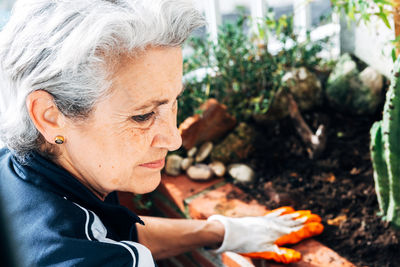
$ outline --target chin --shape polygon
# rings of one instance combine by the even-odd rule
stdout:
[[[146,176],[141,179],[140,178],[140,182],[136,182],[129,191],[135,194],[144,194],[152,192],[157,188],[161,181],[161,174],[159,171],[157,174],[149,175]]]

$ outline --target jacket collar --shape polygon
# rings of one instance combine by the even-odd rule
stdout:
[[[104,201],[95,196],[90,190],[63,168],[59,166],[35,152],[33,152],[28,155],[23,165],[16,156],[12,155],[11,159],[13,164],[14,169],[20,178],[45,190],[50,191],[91,210],[101,217],[104,220],[110,221],[111,224],[115,224],[115,218],[119,218],[118,227],[123,228],[131,229],[134,221],[144,225],[143,221],[135,214],[126,208],[118,204],[116,192],[109,194]]]

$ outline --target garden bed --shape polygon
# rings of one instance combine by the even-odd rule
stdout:
[[[310,160],[304,147],[291,122],[287,119],[264,126],[259,129],[263,134],[257,139],[257,149],[248,163],[255,169],[258,175],[258,179],[255,184],[240,187],[270,209],[285,205],[291,205],[298,209],[309,209],[322,217],[326,230],[316,239],[337,252],[358,266],[400,266],[400,231],[395,231],[377,215],[379,209],[374,189],[373,172],[369,150],[369,129],[374,121],[380,119],[379,115],[367,117],[352,117],[348,115],[342,115],[324,108],[324,111],[315,111],[304,114],[305,119],[315,130],[320,123],[327,124],[328,138],[326,149],[322,155],[316,160]]]

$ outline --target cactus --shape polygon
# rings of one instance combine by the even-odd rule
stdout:
[[[385,220],[389,221],[395,228],[400,228],[400,77],[400,56],[395,62],[393,74],[391,78],[391,85],[387,93],[384,108],[382,120],[375,123],[371,129],[371,154],[374,170],[375,187],[381,212]]]
[[[380,209],[380,215],[386,215],[387,209],[389,202],[389,182],[387,166],[384,156],[384,146],[382,136],[381,120],[374,123],[370,131],[371,135],[371,156],[373,164],[374,172],[375,189]]]

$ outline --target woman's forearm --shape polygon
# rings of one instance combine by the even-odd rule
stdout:
[[[224,226],[218,221],[195,220],[181,219],[172,219],[152,217],[140,217],[145,222],[145,226],[137,225],[139,242],[149,248],[156,260],[173,256],[204,246],[217,246],[222,243],[224,235]]]

